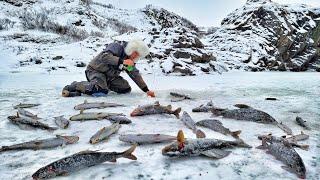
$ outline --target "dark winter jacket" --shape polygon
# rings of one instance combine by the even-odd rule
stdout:
[[[87,70],[94,70],[98,72],[102,73],[108,78],[106,79],[111,79],[120,75],[121,71],[123,71],[124,70],[123,65],[123,61],[128,58],[128,54],[127,56],[124,49],[125,48],[127,44],[126,42],[120,43],[115,42],[105,46],[107,47],[88,64]],[[135,66],[133,70],[133,71],[128,72],[130,71],[125,70],[131,79],[145,92],[149,90],[138,70]]]

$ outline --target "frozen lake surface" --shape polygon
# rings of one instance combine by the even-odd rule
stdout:
[[[122,151],[126,149],[131,145],[118,141],[119,134],[132,133],[162,133],[175,136],[180,129],[184,130],[187,138],[195,138],[194,134],[184,126],[182,122],[173,116],[165,115],[146,116],[131,118],[132,124],[122,126],[117,134],[112,136],[109,141],[94,145],[88,143],[90,137],[102,127],[110,125],[109,121],[72,122],[69,129],[50,132],[39,130],[22,130],[8,121],[7,116],[16,114],[12,106],[21,102],[28,103],[38,103],[42,105],[29,110],[44,119],[46,123],[54,126],[53,117],[63,115],[67,118],[78,113],[73,107],[86,99],[90,102],[97,101],[115,102],[125,104],[125,107],[89,111],[114,112],[123,113],[129,116],[130,112],[138,105],[149,104],[157,100],[163,105],[172,104],[173,108],[182,107],[183,111],[187,111],[196,121],[211,117],[211,113],[192,113],[191,109],[212,100],[216,107],[233,108],[233,104],[240,103],[247,104],[268,113],[278,120],[283,122],[293,129],[294,134],[299,134],[303,129],[295,123],[295,117],[300,116],[310,124],[312,131],[303,131],[310,136],[310,139],[300,143],[311,145],[309,151],[296,149],[304,161],[307,169],[307,179],[320,179],[320,73],[293,73],[265,72],[261,73],[239,72],[232,72],[219,75],[204,75],[189,77],[144,75],[150,89],[156,92],[157,98],[148,98],[129,80],[134,90],[131,94],[121,95],[111,93],[106,97],[97,98],[85,96],[70,98],[64,98],[60,96],[62,87],[74,80],[84,80],[84,74],[62,74],[56,73],[50,74],[28,73],[0,73],[0,145],[9,145],[36,139],[42,139],[52,137],[57,134],[62,135],[77,135],[81,138],[77,144],[46,150],[34,151],[30,150],[6,152],[0,154],[0,169],[1,179],[30,179],[32,174],[38,169],[54,161],[83,150]],[[295,175],[287,172],[281,168],[283,164],[272,156],[259,149],[232,149],[232,153],[224,159],[214,160],[203,157],[181,158],[171,158],[162,156],[161,149],[167,144],[158,144],[154,145],[139,146],[134,153],[138,158],[137,162],[121,158],[115,163],[107,163],[89,168],[60,179],[201,179],[298,179]],[[257,124],[257,123],[217,118],[221,120],[225,126],[233,130],[242,130],[240,137],[246,142],[254,147],[260,145],[257,135],[271,133],[278,136],[285,135],[280,129],[272,125]],[[170,102],[169,91],[183,92],[196,99],[180,102]],[[233,140],[229,136],[225,136],[207,129],[202,129],[208,137]],[[278,101],[265,101],[265,97],[276,97]]]

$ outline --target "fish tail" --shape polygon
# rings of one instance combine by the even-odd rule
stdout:
[[[1,147],[0,148],[0,152],[4,152],[4,151],[8,150],[8,146],[3,146]]]
[[[231,135],[235,138],[239,138],[239,136],[242,131],[240,130],[236,131],[231,132]]]
[[[180,115],[179,114],[181,111],[181,107],[177,108],[173,113],[179,120]]]
[[[131,153],[136,149],[137,145],[135,144],[127,150],[122,153],[124,158],[127,158],[133,160],[137,160],[137,157]]]
[[[196,131],[196,137],[199,138],[205,138],[206,136],[204,132],[199,129]]]
[[[249,145],[243,141],[243,140],[239,138],[237,141],[238,141],[238,144],[240,147],[251,148],[253,147]]]
[[[309,145],[299,145],[299,149],[300,148],[307,151],[308,149],[309,151]]]

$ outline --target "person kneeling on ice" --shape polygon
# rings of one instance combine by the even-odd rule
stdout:
[[[146,92],[148,96],[155,97],[155,93],[153,91],[149,90],[147,86],[135,65],[135,64],[139,58],[142,58],[149,54],[149,49],[147,45],[141,40],[136,39],[128,42],[114,42],[105,46],[107,47],[99,54],[89,63],[85,72],[88,81],[74,82],[69,85],[65,86],[62,91],[62,96],[67,97],[78,96],[82,93],[95,96],[101,96],[106,95],[109,91],[113,91],[121,94],[130,92],[131,88],[128,82],[124,78],[120,76],[121,71],[126,71],[130,78],[139,86],[142,91]]]

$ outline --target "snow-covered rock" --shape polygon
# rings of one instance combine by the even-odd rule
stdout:
[[[316,66],[319,66],[320,62],[318,57],[316,57],[316,50],[314,42],[311,35],[314,29],[319,27],[320,24],[315,22],[316,18],[320,17],[319,9],[313,9],[305,5],[282,5],[266,0],[248,0],[244,6],[236,10],[223,19],[221,26],[216,32],[207,37],[207,47],[216,53],[219,61],[224,62],[229,69],[240,69],[256,71],[259,70],[282,70],[301,71],[311,69]],[[319,34],[316,36],[319,38]]]

